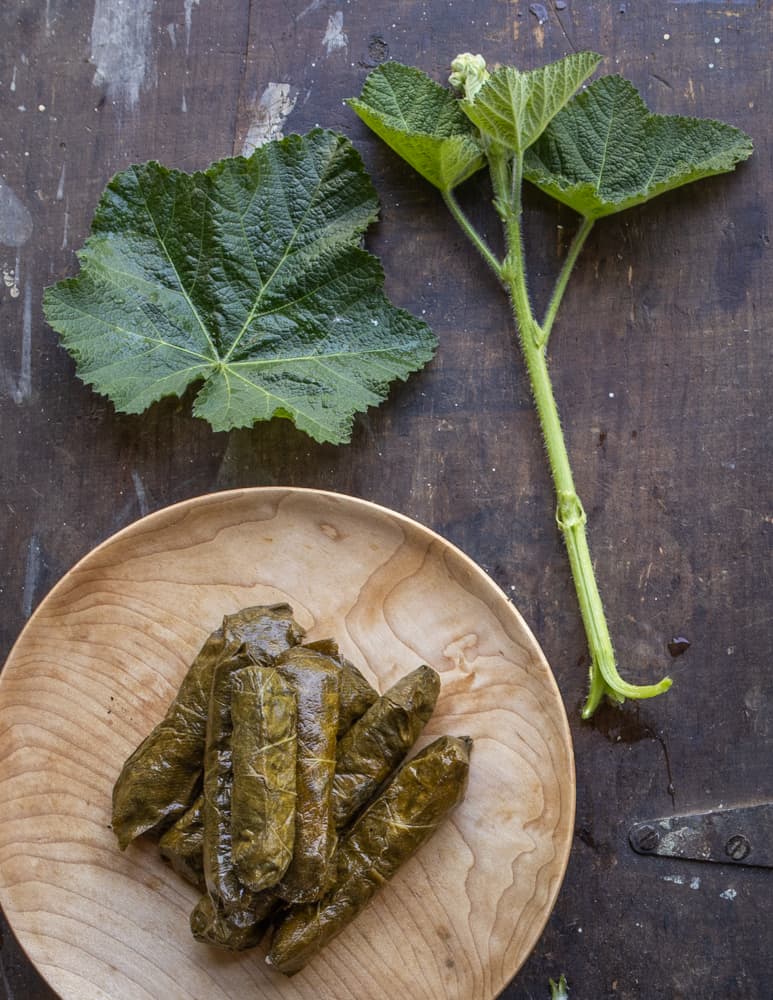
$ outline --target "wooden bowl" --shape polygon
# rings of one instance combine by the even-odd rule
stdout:
[[[347,496],[301,489],[257,488],[198,497],[145,517],[99,546],[66,575],[31,617],[0,675],[0,902],[22,946],[47,981],[66,1000],[106,1000],[268,998],[275,1000],[491,999],[514,977],[546,924],[566,867],[573,827],[575,787],[570,737],[565,712],[549,666],[517,610],[479,567],[437,534],[392,511]],[[164,713],[201,642],[223,616],[244,606],[288,600],[311,639],[331,635],[381,690],[424,661],[441,673],[441,696],[423,741],[446,732],[475,740],[467,798],[441,829],[380,893],[367,910],[300,974],[289,979],[267,967],[261,948],[234,956],[194,942],[187,919],[198,895],[163,863],[153,842],[137,842],[121,854],[110,829],[111,789],[124,760]]]

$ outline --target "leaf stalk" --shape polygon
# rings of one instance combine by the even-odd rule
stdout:
[[[562,268],[560,272],[542,323],[542,340],[540,346],[546,346],[551,332],[554,321],[561,303],[571,274],[581,251],[594,224],[594,219],[584,217],[581,225],[575,234]]]
[[[605,695],[618,704],[628,698],[649,698],[668,690],[672,681],[667,677],[654,685],[635,686],[624,681],[616,667],[615,656],[597,583],[586,534],[587,516],[577,493],[547,364],[546,344],[573,268],[593,225],[593,220],[585,218],[575,236],[558,278],[542,326],[534,317],[527,286],[521,219],[522,211],[521,193],[523,158],[516,153],[511,165],[503,164],[496,155],[490,162],[495,199],[503,218],[506,241],[506,254],[500,276],[509,296],[549,462],[557,499],[556,522],[564,538],[591,660],[589,674],[590,688],[582,713],[584,719],[590,718]]]
[[[496,257],[483,238],[477,231],[459,205],[451,189],[441,192],[444,201],[450,212],[460,227],[498,278],[501,278],[502,264]]]

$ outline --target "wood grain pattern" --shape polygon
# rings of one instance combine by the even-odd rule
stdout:
[[[13,650],[0,681],[0,885],[3,909],[31,959],[62,998],[235,998],[247,995],[278,1000],[366,1000],[397,990],[413,1000],[491,1000],[515,974],[544,927],[564,873],[573,829],[574,775],[567,720],[549,667],[514,606],[476,565],[440,537],[410,520],[359,500],[318,491],[266,488],[211,495],[160,511],[115,535],[76,566],[39,607]],[[159,858],[154,844],[140,842],[121,855],[109,826],[111,787],[124,759],[162,715],[195,651],[223,614],[246,605],[287,599],[312,638],[332,634],[381,690],[424,661],[441,672],[441,696],[423,741],[441,733],[470,734],[475,741],[468,797],[452,818],[352,925],[306,970],[289,981],[265,966],[261,950],[235,957],[201,946],[190,937],[187,918],[197,896]]]

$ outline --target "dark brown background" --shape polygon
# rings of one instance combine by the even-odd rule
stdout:
[[[245,485],[294,484],[351,493],[395,508],[442,532],[484,567],[512,595],[546,652],[565,698],[575,741],[578,790],[576,836],[567,876],[547,929],[505,998],[547,998],[547,978],[566,972],[574,998],[771,998],[773,975],[771,871],[638,857],[627,846],[627,829],[637,819],[772,797],[771,624],[770,326],[773,319],[769,211],[773,194],[771,163],[771,9],[765,2],[655,2],[583,0],[546,4],[544,25],[525,1],[157,0],[150,7],[144,83],[134,105],[125,80],[95,82],[92,28],[95,0],[9,0],[0,9],[0,176],[26,207],[35,229],[19,248],[0,244],[0,267],[17,270],[18,295],[0,283],[0,431],[2,435],[0,663],[34,607],[58,578],[95,544],[146,512],[197,494]],[[362,151],[383,199],[383,220],[368,236],[368,247],[383,257],[391,297],[432,324],[441,343],[433,364],[394,391],[382,407],[358,418],[350,447],[317,446],[285,421],[220,435],[189,416],[189,402],[167,401],[141,416],[123,416],[75,379],[72,364],[41,316],[43,286],[77,270],[75,255],[106,179],[131,162],[152,158],[189,170],[239,151],[268,84],[288,83],[297,102],[284,131],[304,131],[317,122],[347,132]],[[367,70],[386,57],[414,64],[442,80],[455,53],[468,49],[527,69],[583,47],[606,54],[603,70],[629,76],[657,111],[725,118],[753,135],[757,153],[736,175],[714,178],[598,225],[584,251],[552,340],[552,369],[578,485],[590,518],[590,540],[622,670],[631,680],[651,680],[671,670],[675,688],[663,699],[599,713],[591,725],[578,720],[586,673],[583,636],[564,553],[553,520],[552,490],[504,298],[446,214],[438,196],[371,135],[341,102],[358,92]],[[572,215],[530,192],[525,206],[534,298],[544,301]],[[0,997],[33,1000],[50,997],[3,923],[0,951]],[[495,230],[482,202],[486,184],[474,180],[463,197],[478,225]],[[338,10],[347,44],[327,51],[325,30]],[[682,658],[671,660],[666,643],[679,634],[692,642]],[[96,0],[101,11],[121,11],[117,0]]]

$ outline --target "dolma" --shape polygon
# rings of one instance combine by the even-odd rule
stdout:
[[[471,739],[444,736],[436,740],[400,768],[381,794],[362,814],[341,841],[337,854],[337,874],[334,886],[319,902],[292,907],[275,932],[267,962],[288,975],[298,972],[322,947],[339,933],[363,910],[381,885],[393,877],[400,866],[431,836],[443,819],[463,798],[467,782]]]
[[[212,674],[224,648],[222,628],[210,635],[194,660],[164,718],[128,758],[113,789],[112,827],[122,850],[140,834],[168,826],[188,809],[196,795],[200,781]]]
[[[347,732],[351,727],[368,709],[378,698],[378,693],[354,664],[344,657],[340,657],[341,670],[339,682],[341,707],[339,720],[338,735],[340,736]]]
[[[255,895],[250,909],[224,913],[208,894],[203,895],[191,913],[190,924],[193,935],[198,941],[231,951],[240,951],[256,946],[260,941],[267,928],[271,916],[279,904],[276,896],[269,891]]]
[[[292,610],[287,603],[269,606],[255,606],[225,617],[223,627],[210,635],[189,669],[176,696],[163,719],[128,758],[114,787],[112,825],[122,850],[135,838],[145,832],[161,833],[190,807],[197,793],[201,778],[210,688],[214,667],[226,649],[245,644],[252,661],[272,659],[303,638],[303,631],[292,617]]]
[[[161,836],[159,843],[160,853],[180,876],[204,892],[206,888],[204,874],[202,853],[204,832],[203,817],[203,793],[194,800],[193,805]]]
[[[287,649],[301,642],[305,633],[301,626],[294,620],[292,607],[287,602],[273,605],[249,607],[224,617],[222,626],[225,643],[229,646],[244,646],[249,656],[256,662],[272,662]]]
[[[285,875],[276,887],[276,893],[289,902],[298,903],[318,899],[329,884],[332,872],[331,861],[336,842],[333,822],[331,797],[336,756],[340,668],[324,654],[298,646],[284,653],[277,662],[277,667],[291,683],[296,697],[297,723],[296,812],[293,857]]]
[[[239,880],[247,888],[257,891],[274,886],[284,874],[292,858],[295,832],[296,796],[296,706],[294,689],[288,678],[272,667],[250,666],[240,670],[233,676],[231,698],[233,773],[231,801],[231,828],[233,860]]]
[[[338,733],[339,737],[348,731],[351,727],[379,697],[378,693],[356,666],[341,654],[338,645],[334,639],[327,638],[306,643],[304,647],[324,654],[339,664],[341,671],[339,681],[339,718]]]
[[[378,699],[338,743],[333,795],[334,823],[339,830],[345,827],[352,818],[374,795],[411,749],[434,710],[440,687],[440,679],[436,671],[424,664],[402,678]]]
[[[233,679],[236,671],[251,664],[243,646],[238,651],[224,657],[218,664],[213,673],[204,759],[203,804],[202,810],[204,831],[202,848],[203,868],[207,892],[212,899],[216,910],[225,913],[251,910],[255,894],[240,883],[235,870],[232,853],[231,824],[231,796],[233,776],[231,698]]]

